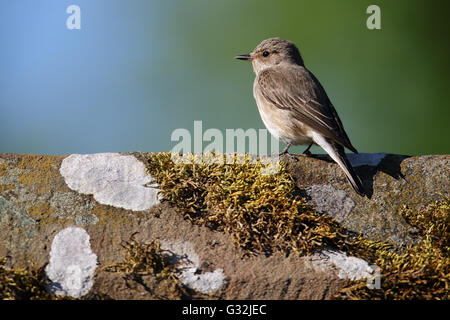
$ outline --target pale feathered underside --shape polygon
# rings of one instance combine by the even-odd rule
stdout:
[[[278,108],[292,111],[292,116],[299,121],[307,125],[327,138],[343,146],[356,153],[358,152],[352,145],[346,133],[334,107],[331,103],[325,91],[319,82],[312,73],[302,66],[288,66],[290,67],[277,66],[277,68],[269,68],[260,72],[257,79],[259,87],[264,98],[269,102]]]

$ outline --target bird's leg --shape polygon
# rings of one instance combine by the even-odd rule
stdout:
[[[311,152],[309,151],[311,147],[313,144],[312,142],[303,153],[303,154],[307,155],[311,155]]]
[[[290,154],[288,152],[288,150],[291,146],[291,143],[287,143],[286,147],[279,153],[279,156],[286,154]]]
[[[278,154],[280,155],[278,156],[287,155],[292,159],[295,161],[299,161],[298,160],[295,155],[289,153],[288,150],[291,146],[291,143],[288,143],[285,148],[281,151],[282,152]]]

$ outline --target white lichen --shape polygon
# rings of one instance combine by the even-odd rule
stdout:
[[[158,192],[159,191],[152,177],[147,172],[144,164],[133,156],[129,155],[121,155],[117,153],[101,153],[84,155],[73,154],[63,160],[60,170],[61,175],[64,177],[67,184],[71,189],[84,194],[93,194],[95,200],[102,204],[109,205],[135,211],[140,211],[148,209],[159,203]]]
[[[197,274],[197,268],[193,267],[186,270],[183,270],[180,276],[180,281],[188,287],[203,293],[208,293],[219,290],[221,288],[225,278],[225,276],[222,269],[216,269],[212,272],[208,272]]]
[[[310,257],[310,266],[317,271],[327,273],[334,269],[337,271],[337,276],[342,279],[346,279],[357,280],[366,278],[370,280],[373,276],[373,266],[370,266],[368,262],[362,259],[353,256],[349,256],[343,251],[327,249],[315,254]]]
[[[94,273],[97,265],[97,255],[92,252],[90,245],[90,238],[88,234],[84,229],[77,227],[69,227],[61,231],[54,237],[51,248],[50,255],[50,260],[45,270],[48,277],[51,281],[47,288],[49,292],[57,295],[66,296],[77,298],[88,293],[93,284]]]
[[[179,242],[161,241],[161,248],[170,253],[171,262],[177,265],[180,281],[186,286],[190,288],[206,294],[219,290],[225,282],[225,275],[222,269],[216,269],[211,272],[200,272],[199,268],[200,266],[200,259],[190,242]]]

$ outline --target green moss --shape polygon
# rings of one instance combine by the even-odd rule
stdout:
[[[126,256],[124,261],[102,267],[102,271],[112,272],[124,274],[126,280],[132,280],[140,284],[151,294],[162,299],[179,299],[188,295],[187,289],[179,282],[176,269],[176,265],[171,264],[165,250],[161,249],[160,242],[156,239],[146,243],[136,241],[135,236],[136,232],[122,246],[126,251]],[[147,285],[143,277],[151,275],[156,281],[156,288]]]
[[[336,221],[324,214],[319,214],[302,198],[297,197],[295,183],[281,162],[276,174],[261,174],[272,164],[265,164],[260,161],[253,163],[248,155],[238,161],[236,154],[232,164],[216,162],[207,164],[195,163],[198,156],[190,155],[191,164],[173,163],[170,153],[150,154],[148,166],[151,175],[155,177],[161,189],[162,196],[173,204],[188,219],[197,224],[203,224],[214,229],[226,231],[232,236],[237,247],[243,249],[245,254],[255,254],[259,252],[269,253],[274,249],[286,252],[293,251],[298,254],[307,254],[321,247],[330,245],[340,247],[345,245],[344,239],[347,237]]]
[[[0,177],[6,174],[8,166],[8,163],[4,162],[6,163],[0,162]],[[0,160],[2,160],[1,158]]]
[[[449,236],[448,232],[450,203],[449,198],[432,204],[424,210],[416,211],[405,208],[400,212],[406,221],[417,229],[417,237],[423,240],[416,246],[409,246],[400,252],[388,243],[368,240],[361,236],[352,234],[327,215],[318,213],[300,196],[292,178],[282,162],[277,173],[270,175],[261,174],[269,166],[260,162],[251,163],[248,155],[243,163],[225,164],[218,163],[202,164],[173,164],[170,153],[149,154],[148,169],[158,182],[163,198],[173,204],[177,210],[192,222],[229,233],[238,247],[246,254],[270,253],[274,250],[280,250],[287,253],[308,254],[325,246],[338,248],[381,267],[381,289],[368,289],[365,280],[347,283],[335,298],[342,299],[449,299],[450,260],[449,255]],[[123,273],[144,284],[143,276],[151,275],[158,281],[152,289],[156,291],[163,285],[163,297],[178,298],[189,297],[178,282],[174,266],[167,261],[158,241],[139,243],[133,237],[123,245],[127,255],[123,262],[103,267],[104,271]],[[22,269],[5,269],[4,260],[0,262],[0,299],[57,299],[45,292],[45,275],[42,269],[29,271]],[[100,298],[93,293],[82,298]]]
[[[141,243],[136,241],[135,236],[135,232],[128,241],[123,243],[122,246],[126,251],[126,257],[124,261],[119,263],[109,265],[102,268],[102,270],[110,272],[132,273],[135,274],[146,275],[151,274],[163,278],[167,277],[175,279],[174,266],[169,263],[163,254],[164,250],[161,249],[160,242],[157,240],[153,240],[147,243]]]
[[[372,261],[381,268],[381,289],[368,289],[365,281],[349,282],[336,297],[346,299],[449,299],[450,275],[449,238],[448,228],[450,216],[450,199],[446,200],[429,205],[425,210],[419,211],[411,210],[405,207],[402,211],[402,215],[410,224],[418,229],[418,235],[423,239],[419,245],[407,247],[405,251],[400,253],[389,248],[380,246],[372,254]],[[360,244],[361,249],[367,246],[367,240],[362,240]]]
[[[2,193],[6,191],[13,190],[17,187],[13,185],[0,185],[0,193]]]
[[[45,291],[46,278],[43,268],[35,270],[17,269],[9,269],[5,267],[6,258],[0,259],[0,300],[38,300],[55,299]]]
[[[248,254],[269,253],[273,250],[292,251],[298,254],[308,254],[325,246],[329,246],[341,249],[352,255],[362,258],[381,267],[382,290],[368,289],[365,280],[357,282],[349,282],[336,297],[346,299],[410,299],[414,298],[435,299],[448,299],[449,278],[448,237],[449,200],[431,205],[427,210],[415,212],[405,208],[401,213],[409,223],[418,229],[418,237],[424,238],[420,246],[411,246],[400,252],[389,243],[369,240],[360,235],[350,233],[327,215],[319,214],[298,195],[294,182],[282,162],[277,173],[272,175],[263,175],[262,170],[268,166],[260,162],[252,163],[247,155],[244,162],[230,164],[216,163],[202,164],[194,155],[190,155],[191,164],[176,163],[172,162],[170,153],[150,154],[148,168],[159,184],[163,198],[169,201],[188,219],[194,223],[206,225],[214,229],[227,231],[233,237],[235,244]]]

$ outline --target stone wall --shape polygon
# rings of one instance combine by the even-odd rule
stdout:
[[[47,290],[53,294],[78,298],[93,293],[116,299],[201,298],[244,299],[328,299],[333,297],[347,279],[371,278],[371,269],[368,262],[331,248],[306,256],[286,255],[276,251],[269,255],[242,256],[229,234],[189,222],[169,203],[158,194],[158,185],[146,169],[147,153],[109,153],[105,154],[59,156],[0,154],[0,258],[5,256],[7,268],[44,268],[48,279]],[[354,193],[338,166],[325,156],[282,158],[300,190],[299,196],[304,197],[319,211],[332,216],[347,229],[361,234],[370,239],[387,241],[399,249],[417,241],[415,229],[404,221],[399,212],[405,206],[414,210],[420,210],[430,203],[448,197],[450,188],[449,169],[450,155],[413,157],[385,154],[361,154],[348,156],[362,178],[371,198],[363,198]],[[158,239],[164,252],[171,255],[178,281],[184,290],[182,295],[166,292],[154,276],[146,275],[137,280],[118,273],[105,272],[104,267],[121,261],[127,257],[123,245],[133,236],[142,243]]]

